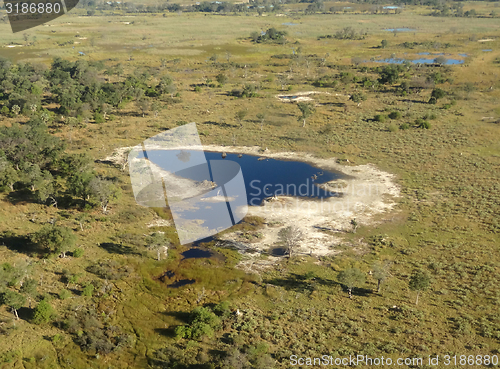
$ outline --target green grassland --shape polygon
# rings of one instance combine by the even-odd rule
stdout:
[[[153,67],[173,78],[179,95],[162,99],[157,118],[151,111],[142,116],[132,102],[112,112],[114,119],[98,124],[91,121],[73,129],[58,118],[49,130],[66,142],[68,153],[87,152],[95,161],[105,158],[116,148],[135,145],[152,135],[187,122],[196,122],[204,144],[258,146],[275,151],[309,152],[319,157],[347,158],[350,165],[370,163],[396,175],[403,194],[395,211],[379,216],[375,225],[361,225],[355,234],[345,233],[336,255],[321,258],[296,256],[260,273],[247,273],[234,267],[243,257],[233,250],[217,249],[215,243],[207,245],[226,257],[182,260],[183,247],[178,244],[173,226],[147,227],[148,223],[159,218],[172,221],[168,210],[139,208],[134,201],[127,170],[97,161],[96,172],[114,178],[122,194],[105,215],[97,208],[84,211],[78,207],[50,207],[30,201],[22,193],[7,190],[0,195],[0,232],[9,231],[0,238],[0,262],[23,268],[40,282],[37,293],[47,296],[57,315],[51,323],[37,325],[30,322],[31,308],[20,308],[18,322],[5,305],[0,310],[0,368],[259,368],[289,368],[289,355],[307,356],[365,354],[374,357],[424,357],[431,355],[500,355],[499,281],[500,205],[500,78],[500,25],[497,18],[453,18],[424,16],[428,8],[408,6],[401,14],[295,14],[291,17],[241,15],[227,16],[196,13],[110,16],[107,12],[88,18],[82,10],[27,32],[28,41],[20,34],[11,35],[8,24],[0,24],[1,55],[19,62],[49,63],[56,57],[74,60],[104,61],[106,65],[122,64],[126,74],[141,66]],[[443,52],[455,56],[468,53],[464,65],[412,68],[401,74],[400,82],[375,89],[337,77],[341,72],[376,81],[375,62],[353,63],[354,59],[403,57],[405,52]],[[78,238],[76,247],[84,250],[83,257],[47,258],[25,248],[25,237],[51,220],[72,229]],[[189,323],[189,313],[197,306],[212,306],[227,300],[233,312],[223,311],[213,332],[190,340],[176,337],[175,328]],[[275,95],[313,90],[331,93],[315,95],[316,111],[302,128],[296,104],[279,102]],[[401,94],[398,85],[403,80],[422,79],[439,72],[445,81],[434,84],[448,94],[436,104],[427,104],[434,85],[416,93]],[[174,241],[167,258],[160,261],[145,248],[144,235],[162,230]],[[107,354],[79,348],[82,337],[88,332],[103,332],[116,346]],[[367,273],[366,282],[355,289],[351,300],[336,276],[348,267],[356,267]],[[418,268],[429,272],[433,281],[415,306],[416,293],[407,287],[411,274]],[[249,34],[272,27],[289,32],[285,44],[251,42]],[[367,274],[377,260],[392,262],[390,276],[377,294],[377,281]],[[367,35],[359,41],[317,37],[334,34],[347,26]],[[254,84],[258,96],[243,99],[231,96],[230,91]],[[263,227],[261,219],[249,219],[235,227],[251,234]],[[175,280],[162,275],[173,270],[176,279],[194,279],[196,283],[176,289],[166,287]],[[495,8],[492,3],[473,2],[474,9],[485,14]],[[399,111],[402,117],[378,122],[373,117]],[[359,105],[345,97],[357,91],[367,97]],[[319,87],[315,82],[322,79],[340,80],[334,87]],[[234,116],[240,109],[248,111],[241,129]],[[413,128],[417,119],[426,117],[431,129]],[[1,125],[8,126],[27,117],[2,117]],[[431,47],[402,48],[404,42],[430,43]],[[81,294],[88,282],[96,286],[93,297]],[[415,32],[384,32],[384,28],[411,27]],[[214,82],[221,72],[229,78],[223,87]],[[78,281],[69,285],[64,275],[79,275]],[[290,58],[292,50],[301,47],[300,58]],[[266,113],[262,131],[256,114]],[[70,290],[70,298],[58,298],[62,289]],[[285,91],[281,89],[280,75],[287,75]],[[77,219],[83,213],[89,214],[82,225]],[[113,83],[124,77],[109,76]],[[67,323],[74,315],[80,322]],[[384,38],[388,47],[378,48]]]

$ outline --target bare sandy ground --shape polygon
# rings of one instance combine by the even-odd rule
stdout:
[[[319,94],[324,94],[329,95],[340,96],[349,98],[351,96],[337,93],[333,94],[327,92],[319,91],[303,91],[305,92],[301,92],[286,94],[280,94],[275,96],[277,97],[279,101],[284,102],[294,102],[309,101],[313,101],[314,99],[310,97],[310,95]]]
[[[300,247],[295,251],[295,255],[307,255],[320,256],[336,253],[335,246],[339,244],[342,234],[351,230],[351,220],[355,218],[359,225],[370,225],[375,223],[374,217],[393,210],[400,195],[400,189],[393,174],[382,171],[371,164],[354,166],[340,165],[335,158],[321,159],[306,153],[262,151],[260,147],[228,147],[204,144],[203,148],[181,147],[177,149],[185,149],[247,154],[278,159],[295,160],[307,162],[322,170],[340,172],[345,178],[332,181],[322,187],[340,195],[321,200],[283,196],[268,199],[260,206],[248,206],[248,215],[263,217],[267,223],[260,232],[261,237],[251,242],[242,241],[241,235],[236,232],[227,234],[222,237],[228,243],[237,242],[241,246],[258,252],[246,253],[240,267],[249,270],[257,270],[275,263],[278,258],[271,256],[262,259],[260,255],[279,245],[278,231],[284,227],[296,226],[302,231],[303,237]],[[104,160],[121,165],[129,148],[120,148]]]

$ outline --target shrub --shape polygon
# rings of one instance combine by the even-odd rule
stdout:
[[[83,288],[82,295],[85,296],[91,297],[93,295],[95,286],[91,284],[88,284]]]
[[[447,93],[443,90],[439,88],[436,88],[432,91],[431,96],[431,97],[429,101],[430,104],[436,104],[438,99],[439,99],[443,98],[446,94]]]
[[[50,322],[54,317],[55,316],[55,312],[53,308],[47,300],[48,299],[43,299],[36,307],[34,310],[33,317],[33,323],[37,324],[41,324]]]
[[[194,90],[196,92],[201,92],[201,87],[200,86],[196,86]]]
[[[192,334],[191,332],[191,328],[188,326],[184,325],[182,326],[177,326],[174,331],[177,338],[190,338]]]
[[[238,89],[233,89],[229,94],[231,95],[229,96],[240,97],[242,96],[242,90]]]
[[[64,290],[61,290],[59,294],[59,298],[62,300],[64,300],[72,296],[71,292],[66,289],[62,289]]]
[[[398,127],[394,124],[392,124],[388,126],[388,130],[391,132],[394,132],[398,130]]]
[[[100,124],[104,122],[104,118],[102,114],[97,112],[96,111],[94,118],[96,124]]]
[[[78,258],[82,256],[83,256],[84,252],[84,250],[80,248],[78,248],[73,251],[73,257]]]
[[[377,115],[374,118],[375,121],[380,122],[385,122],[386,118],[386,116],[384,115],[379,115],[381,114]]]
[[[218,82],[221,86],[224,85],[227,81],[228,79],[226,75],[222,73],[221,73],[216,76],[217,83]]]
[[[220,318],[211,310],[205,307],[196,307],[192,312],[190,318],[190,325],[180,326],[175,329],[175,333],[177,338],[199,339],[204,336],[211,337],[214,335],[215,330],[219,329],[221,324]],[[229,309],[225,302],[216,306],[218,312],[224,312]]]
[[[224,301],[222,302],[221,302],[215,306],[214,305],[213,311],[214,313],[223,319],[227,319],[230,315],[231,313],[230,306],[229,302],[225,301]]]
[[[394,111],[392,112],[387,116],[391,119],[400,119],[401,117],[401,113],[397,111]]]
[[[366,96],[361,93],[355,92],[351,95],[350,100],[351,100],[356,103],[358,103],[362,101],[366,100]]]
[[[404,124],[401,124],[399,128],[402,130],[405,130],[410,128],[408,124],[406,123],[402,123]]]
[[[415,121],[415,122],[418,128],[429,129],[431,127],[430,123],[426,120],[420,118]]]
[[[242,94],[241,92],[241,97],[256,97],[257,95],[256,91],[257,89],[255,85],[251,84],[246,84],[243,89]]]
[[[10,112],[8,107],[7,106],[3,106],[1,110],[0,111],[1,114],[7,116],[8,116]]]
[[[122,266],[115,260],[109,260],[107,261],[103,261],[96,264],[87,268],[87,272],[88,271],[97,275],[103,279],[114,280],[118,280],[123,278],[129,275],[132,270],[132,267],[128,265]]]

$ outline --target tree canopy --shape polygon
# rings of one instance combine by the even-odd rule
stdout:
[[[352,291],[354,287],[358,287],[365,282],[365,275],[362,271],[357,268],[349,268],[342,271],[338,274],[338,278],[339,282],[345,285],[348,291],[350,299],[352,297]]]
[[[48,252],[56,254],[67,251],[75,246],[76,238],[71,229],[64,227],[57,226],[53,225],[46,225],[41,229],[37,232],[31,235],[31,241],[37,244]]]
[[[415,291],[417,291],[416,304],[417,306],[419,299],[419,294],[430,286],[431,281],[430,277],[426,272],[421,270],[416,270],[412,275],[409,282],[409,286],[410,290]]]

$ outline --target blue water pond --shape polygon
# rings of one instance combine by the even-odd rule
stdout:
[[[415,29],[413,29],[404,27],[402,28],[388,28],[383,30],[385,31],[392,32],[396,31],[397,32],[413,32],[417,30]]]
[[[387,59],[373,60],[373,62],[381,63],[394,64],[402,64],[405,62],[409,62],[415,64],[432,64],[436,63],[436,62],[435,58],[424,58],[414,59],[394,58],[385,58]],[[459,65],[464,63],[464,60],[449,58],[449,60],[448,58],[444,64],[445,65]]]
[[[240,165],[243,176],[247,194],[247,201],[249,205],[260,205],[264,199],[276,195],[284,195],[320,199],[337,196],[339,194],[322,189],[317,185],[343,177],[340,173],[323,170],[301,161],[283,160],[247,155],[239,155],[235,153],[227,153],[224,159],[234,161]],[[181,150],[150,150],[147,158],[162,168],[169,168],[169,162],[178,160]],[[219,152],[209,152],[205,151],[204,154],[207,160],[221,160],[223,155]],[[200,181],[207,178],[198,178],[195,173],[191,173],[192,180]],[[192,155],[189,150],[183,150],[182,154],[188,156]]]

